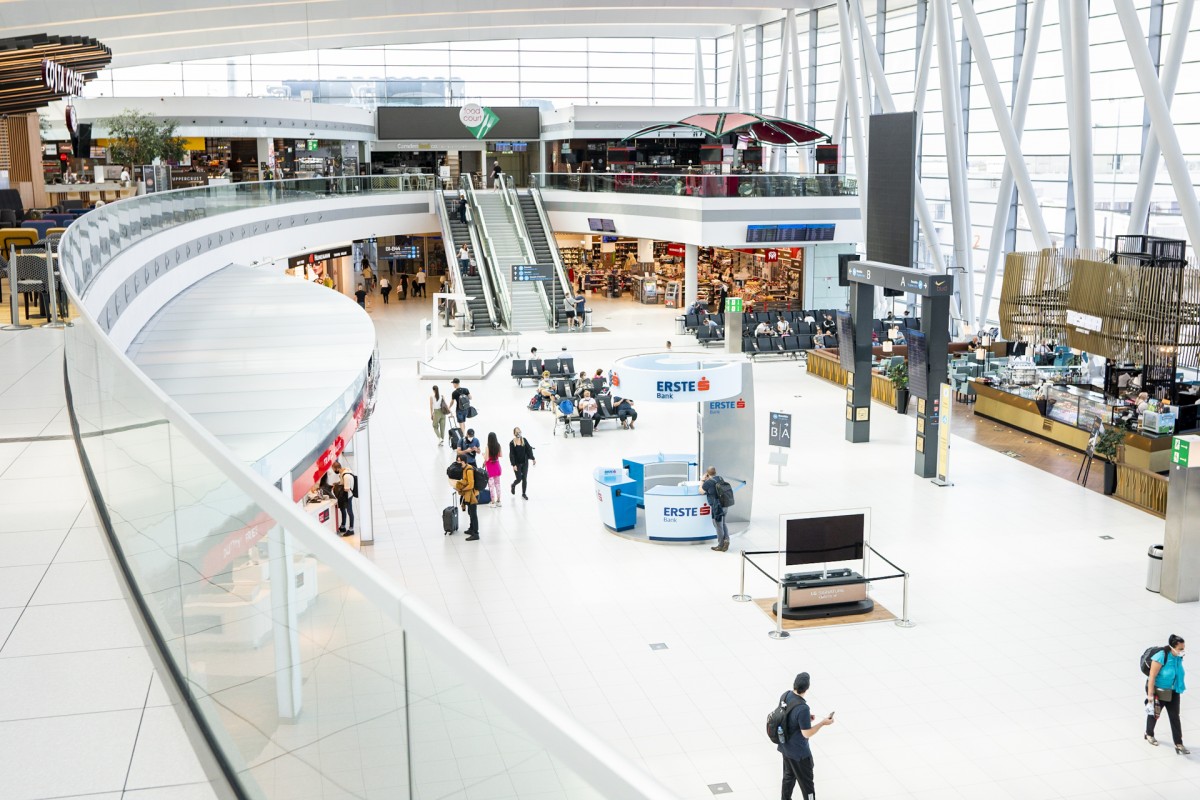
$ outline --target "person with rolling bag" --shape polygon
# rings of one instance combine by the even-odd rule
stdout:
[[[455,487],[459,497],[459,504],[468,514],[469,522],[466,539],[468,541],[475,541],[479,539],[479,533],[477,511],[477,505],[479,501],[479,492],[477,488],[477,472],[483,472],[467,462],[460,454],[458,461],[462,466],[462,477],[456,482]]]

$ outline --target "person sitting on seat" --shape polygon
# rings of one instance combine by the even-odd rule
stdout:
[[[578,399],[582,397],[584,392],[592,387],[592,383],[585,371],[581,371],[575,380],[573,390],[573,396]]]
[[[621,423],[623,429],[632,429],[636,420],[638,415],[633,402],[626,398],[613,397],[613,407],[616,414]]]
[[[774,330],[768,321],[759,322],[755,330],[754,334],[756,337],[761,336],[769,336],[773,334]]]
[[[599,407],[597,400],[593,397],[590,389],[585,389],[578,403],[578,407],[580,416],[595,419],[598,413]]]
[[[782,316],[782,313],[778,318],[776,324],[776,331],[778,335],[783,336],[791,335],[792,331],[789,320]]]
[[[825,349],[825,335],[819,332],[812,337],[812,349]]]
[[[543,371],[538,388],[538,392],[542,399],[542,408],[552,408],[557,400],[554,381],[551,378],[550,371]]]
[[[836,324],[832,315],[828,313],[823,313],[823,319],[819,324],[820,333],[827,334],[836,334]]]

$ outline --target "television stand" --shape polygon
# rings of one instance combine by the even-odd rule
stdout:
[[[785,575],[783,580],[784,606],[781,617],[787,620],[803,620],[867,614],[874,610],[874,603],[866,594],[866,579],[848,568],[824,572],[796,573]],[[772,605],[772,611],[779,615],[778,603]]]

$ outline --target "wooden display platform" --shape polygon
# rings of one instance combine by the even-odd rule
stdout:
[[[849,616],[829,617],[805,620],[783,620],[781,628],[785,630],[792,630],[840,625],[893,620],[898,618],[876,600],[873,610],[869,613]],[[753,603],[757,606],[775,623],[776,617],[772,610],[772,606],[776,601],[776,597],[766,599],[754,599]]]

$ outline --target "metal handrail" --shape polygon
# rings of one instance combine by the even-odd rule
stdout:
[[[445,240],[452,244],[463,244],[455,242],[450,225],[449,213],[442,190],[438,189],[436,193],[440,220],[443,229]],[[489,318],[487,322],[495,328],[498,324],[493,293],[488,281],[484,278],[481,270],[481,285]],[[447,267],[452,270],[456,281],[455,285],[460,288],[464,286],[462,273],[456,257],[447,256]],[[473,252],[479,255],[479,244],[473,228],[468,224],[467,230]],[[468,304],[467,307],[467,317],[473,328],[479,322],[475,320]]]
[[[538,213],[539,219],[543,227],[554,264],[556,274],[563,289],[564,296],[574,296],[575,290],[570,281],[561,259],[561,255],[556,240],[553,236],[553,232],[540,190],[534,185],[529,190],[530,195],[533,200]]]
[[[449,219],[443,195],[438,190],[435,203],[443,233],[443,241],[453,246],[454,240],[449,223]],[[447,255],[446,262],[447,270],[452,276],[454,286],[460,290],[464,286],[458,260],[456,255]],[[469,304],[463,303],[464,311],[469,326],[472,330],[476,324]]]
[[[483,239],[483,246],[476,246],[481,277],[481,281],[487,282],[490,274],[499,298],[502,317],[501,323],[506,329],[511,330],[512,324],[512,306],[507,285],[499,273],[499,260],[496,254],[494,243],[489,232],[481,208],[478,203],[471,176],[463,174],[460,179],[460,184],[468,196],[468,206],[472,213],[472,223],[473,233],[479,233]]]

